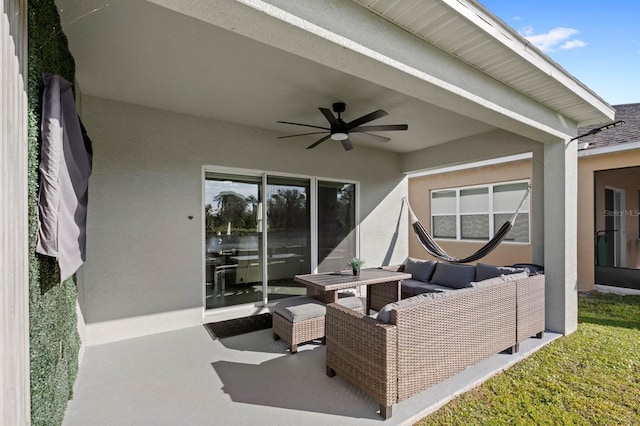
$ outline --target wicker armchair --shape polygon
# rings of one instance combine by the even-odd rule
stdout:
[[[544,275],[517,281],[453,292],[444,297],[397,308],[391,311],[391,322],[387,324],[333,304],[327,306],[326,325],[327,354],[326,359],[327,375],[332,376],[338,373],[380,404],[380,414],[385,419],[391,417],[392,405],[452,376],[494,354],[507,349],[517,350],[517,343],[544,330]],[[518,299],[523,305],[517,308]]]

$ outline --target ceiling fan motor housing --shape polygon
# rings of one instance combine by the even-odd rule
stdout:
[[[343,102],[337,102],[332,104],[333,111],[339,115],[336,121],[338,125],[337,126],[335,122],[331,124],[331,138],[335,140],[344,140],[348,138],[349,129],[347,124],[342,118],[341,120],[340,114],[345,111],[347,105]]]
[[[346,107],[346,104],[343,102],[337,102],[332,104],[333,111],[339,114],[345,111]]]

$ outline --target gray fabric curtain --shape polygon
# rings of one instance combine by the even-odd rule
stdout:
[[[41,138],[40,183],[38,205],[38,224],[36,252],[56,258],[60,268],[61,282],[73,275],[86,259],[86,219],[88,196],[88,182],[91,172],[91,143],[82,127],[77,114],[71,84],[59,75],[45,73],[43,77],[45,85],[43,99]]]

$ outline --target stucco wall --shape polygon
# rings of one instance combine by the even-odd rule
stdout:
[[[600,214],[597,221],[594,211],[604,211],[603,190],[605,185],[611,186],[626,190],[627,211],[638,209],[638,190],[640,190],[640,169],[624,169],[640,165],[640,151],[626,151],[612,154],[578,157],[578,222],[577,249],[578,291],[594,290],[594,231],[604,227],[604,216]],[[409,186],[410,199],[419,218],[425,226],[430,227],[429,190],[493,182],[506,180],[531,178],[531,164],[530,159],[518,162],[502,164],[457,172],[410,179]],[[521,258],[531,258],[531,246],[512,244],[505,242],[482,261],[487,263],[506,264],[522,262]],[[640,242],[637,217],[630,215],[627,219],[627,266],[640,268]],[[442,241],[442,247],[453,254],[462,255],[473,252],[479,247],[479,243],[447,242]],[[414,236],[410,232],[409,245],[409,255],[413,257],[429,258]],[[597,191],[594,193],[595,171],[601,171]],[[594,206],[594,194],[598,195]]]
[[[407,178],[400,172],[401,162],[398,154],[359,147],[346,153],[339,144],[328,142],[311,151],[306,150],[306,140],[276,140],[276,134],[257,129],[85,96],[83,100],[83,119],[93,141],[94,153],[93,174],[91,178],[87,238],[87,260],[80,277],[79,300],[86,327],[84,337],[89,345],[201,323],[203,310],[202,225],[202,165],[212,165],[354,180],[360,181],[360,239],[361,255],[369,266],[402,262],[407,255],[406,211],[401,212],[401,199],[407,192]]]
[[[531,160],[521,160],[515,162],[499,164],[458,171],[412,178],[409,181],[409,196],[414,211],[425,228],[430,231],[430,191],[434,189],[440,189],[524,179],[532,179]],[[532,248],[531,244],[504,242],[490,254],[479,262],[500,265],[507,265],[517,263],[532,263]],[[439,241],[438,244],[448,252],[457,257],[463,257],[476,251],[484,244],[483,242]],[[413,257],[427,259],[431,258],[420,244],[412,231],[409,238],[409,255]],[[536,214],[533,208],[534,204],[531,199],[531,215]]]

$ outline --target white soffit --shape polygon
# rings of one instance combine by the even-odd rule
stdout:
[[[580,126],[603,122],[603,116],[613,119],[615,111],[605,101],[503,22],[474,0],[352,0],[384,18],[509,86],[573,120]]]

